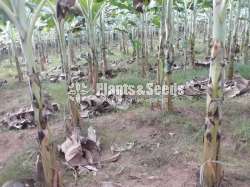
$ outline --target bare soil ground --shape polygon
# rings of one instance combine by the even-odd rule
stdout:
[[[134,142],[134,147],[130,150],[123,152],[121,158],[116,162],[104,165],[94,176],[93,173],[86,173],[80,176],[77,184],[74,183],[74,178],[71,171],[64,172],[64,179],[67,187],[95,187],[99,186],[104,187],[141,187],[145,186],[150,187],[190,187],[197,186],[199,167],[201,163],[203,125],[205,109],[205,99],[196,100],[196,99],[191,100],[184,98],[176,98],[176,113],[164,114],[159,111],[151,111],[148,106],[138,106],[125,112],[121,112],[111,113],[94,119],[84,120],[83,125],[84,128],[92,124],[97,130],[98,137],[101,137],[102,149],[102,156],[106,157],[111,155],[110,148],[112,144],[124,145],[129,142]],[[238,125],[243,121],[250,122],[250,96],[245,96],[234,99],[225,101],[224,107],[223,138],[222,156],[224,162],[228,164],[224,166],[225,174],[224,186],[241,187],[250,187],[250,150],[249,143],[242,142],[234,136]],[[36,151],[36,129],[29,129],[21,131],[10,131],[3,129],[0,133],[0,183],[7,179],[22,177],[22,175],[12,174],[8,165],[17,160],[13,157],[19,158],[18,155]],[[8,88],[0,90],[0,118],[6,112],[29,104],[28,88],[23,84],[14,87],[15,89]],[[63,142],[63,122],[61,116],[51,121],[53,132],[58,143]],[[32,156],[20,159],[18,164],[22,164],[25,160],[33,163],[34,155],[28,154]]]

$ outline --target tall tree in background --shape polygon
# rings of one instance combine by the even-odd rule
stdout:
[[[56,6],[56,19],[54,19],[55,23],[57,27],[57,31],[59,36],[59,40],[62,62],[66,77],[66,81],[67,91],[71,90],[70,89],[70,86],[72,86],[71,74],[69,64],[69,52],[67,55],[67,50],[65,38],[65,20],[67,15],[70,8],[74,6],[76,1],[74,0],[58,0]],[[80,126],[80,121],[79,104],[75,101],[68,98],[69,112],[70,110],[71,120],[71,125],[75,132],[79,134]]]
[[[229,8],[230,12],[229,13],[229,17],[227,31],[228,37],[227,35],[228,40],[227,38],[227,43],[225,47],[226,47],[226,54],[228,62],[229,62],[231,57],[230,58],[231,52],[231,47],[232,35],[233,19],[233,2],[234,4],[233,0],[229,0]]]
[[[183,24],[184,30],[184,39],[183,37],[184,41],[184,61],[185,59],[184,65],[184,69],[186,69],[186,65],[188,65],[188,23],[187,25],[188,21],[188,13],[187,11],[188,7],[187,2],[188,4],[187,0],[184,0],[183,3],[184,7],[183,11],[184,9],[184,19],[185,23]]]
[[[161,19],[159,41],[159,46],[157,66],[157,83],[160,84],[162,83],[163,77],[163,64],[165,63],[165,59],[166,41],[166,29],[167,5],[167,0],[163,0],[162,2]]]
[[[243,49],[243,63],[246,64],[247,64],[247,63],[249,60],[249,54],[248,52],[249,48],[248,44],[249,45],[250,29],[250,1],[248,1],[248,17],[245,32],[246,30],[245,35],[246,35],[245,38]]]
[[[197,0],[194,0],[192,1],[193,5],[192,18],[191,27],[190,40],[190,44],[191,60],[191,65],[194,66],[195,64],[195,47],[196,31],[196,27],[197,11]]]
[[[103,67],[102,68],[103,76],[107,75],[106,74],[107,68],[108,70],[107,59],[107,45],[106,41],[105,28],[105,21],[104,23],[105,17],[105,13],[103,9],[101,16],[100,17],[100,26],[101,42],[101,46],[102,60],[103,64],[102,65]]]
[[[142,77],[145,78],[146,76],[146,65],[148,60],[147,57],[147,53],[146,49],[147,47],[146,40],[147,42],[146,33],[146,24],[147,26],[146,18],[146,14],[147,14],[145,9],[144,7],[144,11],[140,14],[141,27],[140,31],[141,30],[140,34],[141,38],[141,45],[142,43],[141,50],[141,59],[142,73]]]
[[[149,1],[139,0],[134,0],[133,3],[133,5],[135,9],[139,14],[140,18],[140,24],[141,26],[139,30],[140,30],[139,34],[141,43],[141,59],[142,75],[143,78],[146,77],[146,66],[148,63],[148,55],[147,48],[148,50],[147,39],[147,31],[148,27],[147,18],[147,8]]]
[[[166,110],[168,111],[172,111],[173,109],[173,107],[171,95],[171,91],[170,91],[172,83],[172,67],[174,63],[174,48],[173,44],[174,42],[173,27],[174,29],[173,22],[173,0],[168,0],[167,7],[168,7],[167,12],[167,41],[166,48],[167,46],[166,54],[166,58],[167,62],[166,62],[164,67],[165,77],[165,82],[169,89],[169,91],[166,98]]]
[[[221,141],[221,135],[220,128],[222,121],[222,101],[223,103],[224,68],[225,65],[223,61],[224,57],[224,51],[225,29],[225,18],[227,2],[229,0],[213,0],[213,44],[211,52],[211,59],[209,79],[207,98],[207,107],[205,123],[204,144],[203,162],[204,168],[204,173],[201,174],[204,176],[203,186],[210,187],[220,186],[223,176],[223,170],[221,164],[217,163],[219,162],[221,157],[220,149]]]
[[[97,22],[100,16],[105,5],[105,1],[103,0],[79,0],[79,3],[81,11],[84,17],[85,17],[87,29],[88,43],[90,51],[91,61],[91,67],[89,67],[92,71],[88,73],[92,73],[91,78],[91,83],[90,83],[95,93],[96,91],[98,79],[98,58],[97,43],[97,39],[96,30]]]
[[[227,73],[227,78],[228,80],[232,80],[234,75],[234,69],[235,59],[239,49],[238,48],[238,36],[239,26],[239,22],[241,7],[242,0],[238,0],[237,3],[237,10],[235,18],[233,34],[233,37],[230,44],[229,49],[230,47],[229,56],[229,63]],[[230,2],[233,3],[235,2]],[[231,10],[232,12],[232,9]],[[231,36],[230,37],[231,39]]]
[[[18,57],[16,43],[15,34],[14,29],[11,23],[8,21],[6,26],[6,30],[8,33],[9,39],[10,37],[11,44],[11,48],[14,60],[16,65],[16,69],[18,74],[18,78],[19,82],[23,81],[23,75],[20,64]]]
[[[212,17],[213,17],[212,12],[212,2],[210,6],[210,0],[206,0],[208,1],[204,1],[204,8],[206,9],[205,13],[207,18],[207,34],[206,36],[207,38],[206,53],[207,56],[210,56],[211,49],[212,37],[212,20],[213,22]]]
[[[171,76],[172,72],[172,68],[174,61],[174,49],[173,44],[174,40],[173,35],[173,0],[163,0],[162,5],[161,15],[160,38],[157,67],[157,83],[163,85],[165,82],[169,89],[170,88],[172,83]],[[166,98],[162,97],[162,109],[169,111],[173,110],[171,94],[169,90]]]

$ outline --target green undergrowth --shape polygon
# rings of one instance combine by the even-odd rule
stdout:
[[[250,64],[237,64],[235,68],[237,72],[240,72],[238,73],[246,79],[250,80]]]
[[[46,91],[47,91],[54,101],[61,105],[61,106],[65,105],[66,101],[67,101],[67,97],[66,88],[65,82],[51,83],[46,81],[46,82],[43,83],[43,86]]]
[[[108,54],[107,58],[109,62],[119,61],[123,61],[125,59],[129,59],[131,58],[131,54],[125,54],[119,50],[118,49],[114,49],[113,51],[112,49],[112,53],[110,50],[110,54]]]
[[[236,120],[235,124],[239,124],[237,126],[239,127],[235,128],[234,133],[234,137],[243,141],[250,142],[250,119],[239,119],[237,120]]]
[[[172,75],[172,78],[173,82],[177,83],[178,84],[183,84],[187,81],[191,80],[195,78],[204,77],[208,77],[208,69],[206,68],[197,68],[195,69],[188,69],[185,71],[179,70],[181,71],[174,71]]]
[[[12,180],[26,178],[31,178],[33,177],[33,173],[34,163],[35,162],[34,158],[31,158],[33,153],[29,152],[24,152],[13,155],[15,156],[10,157],[4,168],[0,170],[0,186],[4,183],[9,180]]]
[[[138,86],[138,85],[142,85],[145,86],[148,81],[148,80],[143,78],[137,73],[132,72],[129,72],[125,73],[120,73],[117,77],[113,78],[115,79],[107,80],[102,81],[111,85],[125,85],[123,84]]]
[[[8,79],[12,78],[13,79],[17,74],[16,68],[14,64],[12,65],[10,65],[7,61],[4,61],[0,62],[0,79]]]

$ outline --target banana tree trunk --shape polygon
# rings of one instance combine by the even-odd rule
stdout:
[[[243,54],[243,63],[246,64],[248,63],[249,59],[249,55],[248,51],[249,47],[249,39],[250,33],[249,35],[250,32],[249,25],[246,33],[246,38],[244,43]]]
[[[61,58],[62,68],[64,71],[66,77],[66,81],[67,85],[70,84],[69,81],[70,77],[69,72],[69,67],[67,58],[67,54],[65,38],[65,37],[64,20],[63,20],[59,22],[55,20],[55,23],[57,23],[59,39],[59,45],[61,54]]]
[[[208,88],[207,99],[207,108],[205,122],[204,144],[203,161],[203,165],[204,169],[202,174],[204,179],[201,185],[207,187],[213,187],[220,186],[223,176],[223,170],[221,164],[219,163],[221,158],[220,148],[221,144],[221,133],[220,129],[222,121],[222,102],[223,104],[224,67],[225,65],[223,61],[224,57],[224,45],[225,31],[224,27],[225,23],[225,15],[227,0],[213,0],[213,21],[214,19],[213,28],[213,45],[211,51],[211,57],[212,61],[210,65],[210,71]]]
[[[11,67],[12,65],[12,53],[10,44],[8,44],[8,56]]]
[[[141,51],[142,56],[141,60],[142,76],[144,79],[146,76],[146,69],[145,65],[146,59],[146,46],[145,31],[145,13],[142,13],[141,16],[141,46],[142,44]]]
[[[121,36],[122,36],[121,47],[123,53],[126,54],[126,50],[125,39],[125,33],[123,32],[122,31]]]
[[[32,102],[32,106],[34,110],[34,119],[38,127],[39,152],[40,157],[39,161],[43,167],[38,167],[37,171],[40,176],[44,175],[44,181],[40,181],[39,186],[53,187],[54,186],[62,187],[61,181],[58,168],[55,159],[55,148],[52,140],[51,139],[51,134],[49,128],[47,124],[47,118],[43,114],[44,104],[43,104],[41,83],[39,79],[39,74],[38,70],[37,65],[34,58],[32,44],[32,38],[34,27],[40,11],[44,4],[46,0],[42,0],[39,4],[35,12],[32,16],[30,20],[29,19],[25,12],[25,0],[13,0],[11,3],[11,9],[6,5],[4,1],[0,1],[0,7],[1,11],[5,12],[8,18],[16,27],[20,36],[21,40],[21,46],[24,57],[27,67],[27,73],[29,78],[29,82],[30,92]],[[18,18],[22,17],[22,23]]]
[[[136,29],[135,31],[134,27],[129,35],[130,42],[132,43],[133,51],[132,52],[132,56],[135,57],[136,57],[136,52],[137,48],[136,50],[137,46],[137,44],[135,47],[134,43],[136,36]]]
[[[17,56],[18,55],[14,55],[16,67],[18,75],[18,79],[20,83],[21,82],[23,81],[23,73],[22,73],[20,65],[19,60]]]
[[[87,28],[88,28],[88,32],[89,46],[91,53],[91,57],[92,75],[91,83],[94,93],[96,93],[98,78],[98,65],[97,56],[96,39],[96,33],[95,24],[90,22],[89,21]]]
[[[104,12],[102,12],[102,16],[100,16],[100,29],[101,35],[102,45],[101,49],[102,53],[102,59],[103,63],[102,66],[103,66],[102,68],[103,76],[106,76],[107,68],[108,68],[107,65],[107,57],[106,53],[107,47],[106,48],[107,43],[106,45],[105,30],[103,16],[104,18]]]
[[[153,52],[154,50],[154,37],[152,28],[150,28],[150,51]]]
[[[206,28],[208,27],[206,26],[210,24],[205,21],[204,22],[203,25],[204,23],[203,28],[203,34],[204,32],[203,37],[203,43],[207,42],[206,41],[206,38],[208,34],[207,33],[208,30]]]
[[[60,29],[58,24],[57,27],[58,25],[57,31],[58,29],[57,34],[57,36],[55,40],[56,44],[56,53],[58,53],[60,57],[61,61],[61,67],[62,73],[65,73],[63,58],[64,58],[63,55],[62,47],[61,42]],[[54,18],[54,22],[57,22],[56,18],[55,20]]]
[[[23,74],[21,70],[20,64],[18,59],[17,50],[14,37],[13,34],[13,29],[11,25],[10,26],[9,30],[10,40],[11,38],[11,43],[12,53],[15,60],[16,68],[18,74],[18,78],[19,82],[22,82],[23,80]]]
[[[46,60],[44,46],[43,41],[41,39],[39,33],[38,36],[39,34],[38,39],[38,47],[39,61],[41,67],[41,71],[45,71],[45,66]]]
[[[196,32],[196,18],[197,10],[196,6],[197,4],[197,0],[193,0],[193,8],[192,23],[191,31],[190,42],[191,59],[191,65],[194,66],[195,66],[195,48]]]
[[[212,24],[212,20],[213,14],[212,16],[212,12],[211,10],[208,14],[208,21],[207,36],[207,40],[208,38],[207,45],[207,56],[210,56],[211,48],[212,37],[211,36]]]
[[[250,29],[250,0],[248,3],[248,22],[246,28],[246,35],[244,43],[243,54],[243,63],[246,64],[248,63],[249,59],[249,52],[248,54],[249,49],[248,44],[249,46]]]
[[[34,119],[38,126],[38,137],[40,145],[40,157],[42,164],[43,171],[38,170],[38,175],[43,175],[45,180],[46,181],[40,181],[40,185],[43,186],[53,187],[54,183],[57,183],[61,187],[62,185],[60,180],[60,176],[55,157],[55,147],[51,139],[51,133],[47,123],[47,119],[43,114],[43,109],[42,88],[39,76],[37,65],[35,62],[33,54],[32,41],[31,37],[21,37],[21,44],[24,57],[27,65],[29,80],[30,92],[32,100],[32,104],[34,111]]]
[[[230,47],[229,61],[227,73],[227,78],[228,80],[232,80],[234,75],[234,65],[236,56],[238,52],[238,35],[239,23],[239,19],[241,7],[241,0],[239,0],[237,5],[238,7],[235,19],[235,23],[234,24],[235,26],[233,34],[233,40],[230,45]]]
[[[163,76],[163,65],[165,62],[165,56],[166,38],[166,20],[167,4],[167,0],[163,0],[162,4],[161,19],[160,36],[159,49],[158,53],[157,68],[157,84],[162,84]]]
[[[87,57],[88,63],[88,79],[90,86],[92,84],[93,70],[92,62],[91,55],[92,54],[88,53],[88,59]]]
[[[146,11],[142,14],[144,14],[144,21],[145,25],[144,23],[145,30],[144,28],[145,32],[144,37],[145,53],[145,76],[146,76],[148,69],[149,63],[148,65],[149,57],[149,43],[148,39],[149,35],[149,28],[148,19],[148,15]]]
[[[69,87],[70,87],[72,83],[71,81],[71,77],[69,65],[66,53],[67,52],[66,47],[65,37],[64,24],[64,20],[59,21],[61,22],[54,22],[57,24],[59,36],[60,40],[59,38],[60,49],[62,54],[61,55],[62,59],[61,59],[65,73],[66,77],[66,83],[67,91],[69,91]],[[80,128],[80,121],[79,104],[75,101],[70,100],[72,99],[68,99],[69,111],[70,111],[71,119],[71,124],[73,128],[73,129]]]
[[[189,64],[188,61],[188,22],[187,15],[188,17],[187,12],[187,2],[188,1],[184,0],[184,13],[185,17],[184,15],[185,24],[183,25],[184,27],[184,70],[186,70],[186,66]]]
[[[141,45],[139,46],[138,44],[135,49],[136,55],[136,61],[139,67],[141,62],[140,54],[141,50],[139,49],[141,49]],[[136,38],[139,42],[140,38],[140,36],[139,32],[140,34],[139,27],[136,31]]]
[[[165,75],[165,82],[169,89],[171,88],[172,82],[172,77],[171,79],[172,73],[172,67],[174,63],[174,51],[173,42],[174,38],[173,31],[173,0],[168,0],[168,4],[167,19],[167,62],[164,67]],[[171,93],[170,89],[166,97],[166,110],[169,112],[173,111],[173,106],[171,94]]]
[[[228,35],[227,39],[227,43],[225,47],[226,48],[226,52],[227,60],[228,64],[229,64],[231,57],[230,58],[231,54],[231,49],[232,35],[233,19],[233,1],[231,0],[229,0],[229,4],[230,8],[229,18],[228,22],[229,22],[227,30]]]
[[[71,32],[69,32],[68,35],[68,61],[69,65],[74,65],[76,64],[75,60],[74,45],[73,37]]]

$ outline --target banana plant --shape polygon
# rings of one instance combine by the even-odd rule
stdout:
[[[69,65],[69,58],[67,58],[71,55],[69,54],[70,50],[66,50],[67,48],[65,38],[65,21],[69,12],[70,8],[74,7],[76,2],[75,0],[49,0],[47,4],[48,4],[48,8],[50,9],[52,18],[56,27],[57,34],[59,37],[59,44],[61,60],[62,64],[62,68],[65,74],[66,80],[66,90],[69,91],[73,84],[71,79],[71,75]],[[75,101],[77,100],[73,100],[68,97],[68,101],[69,111],[71,118],[71,126],[72,127],[68,128],[73,130],[66,135],[70,136],[71,133],[75,133],[80,134],[80,121],[79,104]]]
[[[32,45],[32,41],[33,31],[40,12],[46,1],[47,0],[41,0],[31,15],[29,13],[26,8],[25,0],[0,0],[0,9],[15,26],[19,34],[21,42],[22,51],[26,62],[27,68],[27,72],[29,79],[30,94],[32,101],[32,105],[34,109],[34,115],[35,121],[38,126],[38,139],[40,144],[39,148],[40,148],[39,158],[37,164],[37,168],[38,176],[44,176],[44,180],[38,182],[38,186],[44,186],[51,187],[55,185],[60,187],[62,186],[57,165],[56,166],[55,153],[55,148],[52,142],[51,137],[51,132],[48,126],[47,121],[43,114],[43,108],[44,106],[42,96],[42,90],[41,83],[39,77],[39,69],[35,62]]]
[[[157,68],[157,83],[160,84],[162,83],[163,77],[163,65],[165,61],[165,52],[164,54],[166,43],[166,34],[167,36],[166,29],[166,20],[167,4],[167,0],[163,0],[162,3],[161,17],[160,26],[160,30],[159,47],[158,55]]]
[[[160,24],[159,47],[157,65],[157,83],[161,85],[165,84],[170,87],[172,83],[171,76],[172,72],[172,68],[174,61],[174,32],[173,34],[174,24],[173,14],[174,8],[174,1],[172,0],[164,0],[160,2],[157,3],[161,3],[161,9]],[[164,98],[162,94],[162,109],[168,111],[172,111],[173,109],[172,99],[170,93]]]
[[[158,57],[158,65],[157,80],[158,84],[164,85],[162,84],[166,82],[169,87],[171,84],[171,79],[172,67],[174,58],[173,41],[173,19],[172,15],[173,7],[173,0],[163,0],[162,2],[160,30],[159,50]],[[173,106],[172,105],[171,95],[169,94],[168,94],[166,99],[166,103],[164,103],[164,98],[162,95],[162,109],[169,111],[172,111]]]
[[[150,23],[151,19],[153,22],[155,17],[151,10],[157,9],[157,5],[156,1],[141,0],[125,1],[120,0],[120,1],[111,0],[110,3],[114,6],[119,8],[117,17],[116,17],[119,21],[118,26],[120,31],[122,29],[121,35],[122,33],[122,41],[124,41],[124,35],[128,33],[128,37],[132,44],[133,50],[133,56],[136,56],[137,63],[141,65],[141,71],[142,77],[145,77],[147,72],[146,70],[147,64],[148,66],[149,43],[147,39],[149,35],[151,39],[151,49],[153,49],[153,37],[152,33],[149,33],[150,27],[149,23]],[[129,23],[133,22],[136,24],[132,25]],[[135,29],[131,29],[131,26],[135,27]],[[126,51],[124,46],[122,51]],[[120,20],[122,20],[122,25],[120,21]],[[137,19],[132,19],[135,17]],[[137,35],[133,33],[138,33]],[[122,19],[119,19],[120,16]],[[120,11],[123,10],[123,12]],[[120,45],[123,46],[125,45]]]
[[[228,46],[229,48],[229,62],[227,72],[227,78],[228,80],[232,80],[234,75],[234,69],[235,59],[237,55],[239,49],[238,48],[238,39],[239,23],[241,8],[243,0],[239,0],[235,3],[237,3],[237,9],[235,18],[234,23],[233,36],[232,40],[230,39],[230,46]],[[234,3],[233,0],[231,3]],[[232,6],[234,4],[230,5]],[[231,10],[232,12],[232,7]],[[231,36],[229,36],[230,37],[231,39]]]
[[[120,32],[122,37],[121,38],[121,48],[123,51],[123,53],[126,53],[125,41],[124,41],[126,37],[130,40],[133,50],[133,56],[135,57],[139,65],[140,63],[140,52],[142,48],[141,42],[139,36],[140,29],[139,25],[141,21],[140,17],[133,4],[131,1],[119,1],[111,0],[110,3],[114,8],[112,15],[110,17],[116,18],[111,20],[114,24],[113,23],[114,27],[113,30],[116,30]]]
[[[118,7],[118,9],[113,10],[111,16],[110,14],[111,20],[110,20],[113,24],[113,28],[110,28],[121,33],[122,36],[121,41],[122,44],[121,45],[124,53],[128,52],[126,50],[127,45],[126,47],[125,44],[125,38],[127,38],[130,40],[133,50],[133,56],[137,55],[136,54],[136,50],[140,48],[137,47],[139,47],[138,43],[140,43],[138,39],[137,39],[135,35],[136,35],[134,31],[139,28],[138,25],[139,24],[138,20],[138,16],[137,16],[130,11],[130,9],[125,9],[120,5],[116,5],[116,3],[114,7]]]
[[[141,49],[142,63],[141,61],[142,69],[142,77],[145,77],[147,72],[146,69],[147,64],[148,66],[149,47],[147,37],[148,39],[149,23],[149,12],[157,7],[156,3],[155,1],[141,0],[134,0],[133,3],[134,7],[139,14],[140,18],[140,22],[141,28],[140,27],[141,33]]]
[[[106,5],[107,1],[103,0],[78,0],[78,4],[83,15],[86,21],[88,40],[89,49],[90,49],[89,53],[91,57],[91,67],[89,67],[91,75],[90,76],[91,78],[90,83],[95,93],[96,91],[98,79],[98,62],[97,45],[97,41],[96,30],[98,22],[98,20],[101,15],[102,11]]]
[[[14,55],[13,53],[12,46],[12,42],[10,36],[8,25],[8,23],[9,21],[6,22],[6,19],[0,17],[0,21],[3,21],[1,22],[0,23],[0,30],[1,34],[0,41],[4,43],[6,46],[10,65],[12,66],[13,65],[12,63],[12,59],[13,61],[12,56]]]
[[[243,63],[246,64],[247,64],[247,63],[249,60],[249,55],[248,51],[250,31],[250,1],[248,1],[248,17],[246,27],[246,34],[244,43],[243,52]]]
[[[168,9],[167,10],[167,46],[166,44],[167,50],[166,55],[167,61],[164,65],[165,81],[165,82],[169,89],[170,88],[172,84],[172,80],[171,76],[172,72],[172,67],[174,63],[174,43],[173,22],[174,24],[173,15],[173,0],[168,0],[167,5]],[[172,102],[171,93],[169,92],[166,99],[166,110],[171,112],[172,110],[173,112],[173,106]]]
[[[188,63],[188,44],[187,46],[188,40],[188,24],[184,24],[184,57],[185,59],[184,66],[186,70],[186,66]],[[184,22],[187,23],[188,23],[188,15],[187,8],[188,10],[187,0],[184,0],[183,2],[184,18]]]
[[[68,10],[70,7],[66,8],[63,6],[66,6],[67,2],[68,1],[63,1],[57,0],[59,1],[53,0],[48,0],[47,3],[51,13],[50,14],[54,22],[59,39],[60,52],[61,58],[62,68],[62,72],[66,74],[66,79],[67,81],[68,71],[67,67],[68,68],[66,52],[65,36],[64,25],[64,19]]]
[[[101,46],[102,60],[103,64],[102,65],[103,67],[102,68],[103,76],[106,76],[107,68],[108,70],[107,59],[107,52],[106,54],[107,48],[106,40],[105,29],[105,13],[106,12],[102,11],[102,16],[101,14],[99,21],[100,19],[100,26],[101,42]]]
[[[211,60],[209,78],[207,97],[207,106],[205,122],[205,131],[203,139],[204,141],[204,147],[202,168],[201,177],[201,185],[208,187],[220,186],[222,181],[223,175],[223,171],[222,166],[220,162],[221,156],[221,136],[222,112],[223,96],[224,74],[224,65],[225,39],[225,21],[226,11],[228,0],[213,0],[213,45],[211,51]]]
[[[8,32],[8,36],[11,42],[11,47],[13,56],[15,61],[16,67],[16,68],[18,75],[19,82],[23,81],[23,75],[20,65],[18,58],[17,50],[16,48],[16,44],[15,31],[11,23],[8,21],[6,25],[6,31]]]
[[[192,0],[193,6],[192,17],[191,28],[190,43],[191,59],[191,65],[194,66],[195,64],[195,48],[196,32],[196,26],[197,22],[196,24],[197,14],[197,0]]]

